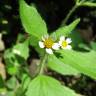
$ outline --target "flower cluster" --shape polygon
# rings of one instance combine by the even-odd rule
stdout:
[[[71,49],[72,48],[70,44],[72,42],[71,38],[66,38],[63,36],[61,36],[59,42],[55,42],[51,37],[47,36],[44,37],[43,36],[41,41],[39,41],[39,44],[40,48],[45,48],[46,52],[49,54],[53,54],[53,50],[59,50],[60,48],[65,49]]]

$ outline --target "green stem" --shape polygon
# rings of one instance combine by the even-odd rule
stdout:
[[[82,1],[78,1],[75,3],[79,6],[81,6],[81,4],[82,4],[87,0],[80,0]]]
[[[86,1],[87,0],[83,0],[81,1],[77,0],[76,4],[75,4],[69,12],[68,14],[62,23],[62,25],[61,26],[67,25],[66,24],[70,17],[76,9]]]
[[[68,14],[64,20],[62,24],[62,26],[66,25],[66,24],[68,20],[72,14],[77,8],[79,6],[75,5],[74,5],[72,9],[70,10]]]
[[[79,6],[82,6],[83,4],[86,0],[83,0],[78,3],[77,1],[77,5]]]
[[[41,60],[39,67],[39,74],[43,74],[44,70],[44,66],[46,62],[47,56],[47,54],[45,54],[43,58]]]

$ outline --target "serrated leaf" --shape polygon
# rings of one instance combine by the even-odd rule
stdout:
[[[32,80],[26,93],[26,96],[78,96],[75,92],[70,89],[66,87],[61,85],[58,81],[48,76],[47,76],[39,75],[41,76],[37,76],[34,80]]]
[[[96,68],[96,52],[92,50],[88,52],[82,50],[80,53],[80,51],[70,50],[60,50],[62,51],[58,51],[60,52],[62,57],[60,58],[59,59],[66,64],[67,64],[80,71],[80,72],[93,78],[96,79],[96,70],[95,72]]]
[[[58,29],[54,32],[53,31],[52,35],[56,35],[57,39],[58,38],[63,35],[66,36],[67,36],[75,29],[77,25],[80,21],[80,19],[77,19],[74,21],[69,25],[64,27],[62,27]]]
[[[53,70],[63,75],[78,75],[80,72],[67,64],[65,64],[61,61],[54,55],[49,55],[48,62],[48,67]]]
[[[41,39],[42,36],[47,34],[47,28],[45,23],[44,20],[43,20],[35,7],[36,6],[30,6],[23,0],[19,0],[20,2],[19,1],[20,7],[20,17],[23,25],[27,33],[28,33],[40,39]]]

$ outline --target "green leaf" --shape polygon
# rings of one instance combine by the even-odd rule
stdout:
[[[63,75],[78,75],[79,73],[79,71],[72,67],[66,64],[65,64],[61,61],[54,55],[49,55],[48,62],[48,67],[53,70]]]
[[[4,88],[5,87],[3,78],[2,77],[0,73],[0,89]]]
[[[13,49],[13,53],[15,53],[15,54],[20,56],[25,59],[27,59],[29,55],[29,54],[28,41],[23,42],[25,43],[20,43],[14,46]]]
[[[26,96],[78,96],[75,92],[70,89],[66,87],[61,85],[58,81],[48,76],[47,76],[39,75],[41,76],[37,76],[34,80],[32,80],[26,93]]]
[[[17,38],[17,42],[24,42],[26,40],[27,36],[27,33],[26,35],[23,33],[24,34],[20,33],[19,33]]]
[[[15,64],[13,63],[14,64],[10,63],[10,61],[6,63],[8,65],[6,67],[8,74],[12,75],[16,75],[18,73],[19,67],[20,66],[15,65],[16,63],[15,61]],[[7,61],[7,60],[6,59],[6,61]]]
[[[7,70],[8,74],[12,75],[16,75],[17,74],[19,69],[18,66],[16,66],[10,63],[10,65],[7,65]]]
[[[6,65],[7,72],[11,75],[14,75],[18,73],[19,67],[19,63],[16,58],[14,54],[12,53],[11,49],[7,49],[4,54],[4,57]]]
[[[59,58],[62,62],[71,66],[76,69],[82,73],[91,77],[95,79],[96,79],[96,70],[95,72],[96,68],[96,52],[92,50],[92,51],[87,52],[82,50],[82,52],[73,50],[60,50],[62,51],[58,51],[60,52],[62,57],[60,58]]]
[[[72,40],[72,47],[75,48],[79,46],[79,44],[83,44],[84,42],[84,41],[81,36],[79,32],[76,30],[74,30],[74,32],[73,30],[69,36]]]
[[[85,2],[81,4],[81,6],[85,6],[92,7],[96,7],[96,3],[89,2]]]
[[[6,88],[0,88],[0,96],[6,96],[7,90]]]
[[[13,91],[9,91],[5,94],[8,96],[16,96],[16,95]]]
[[[26,90],[28,86],[31,81],[31,78],[26,74],[24,74],[22,80],[22,86],[23,90]]]
[[[20,17],[23,25],[25,29],[25,31],[34,36],[40,39],[41,39],[42,36],[47,34],[47,29],[46,25],[44,21],[41,17],[40,15],[34,6],[30,6],[23,0],[19,0],[20,2],[19,1],[20,7]]]
[[[96,51],[96,42],[91,42],[91,44],[90,44],[92,48],[92,49]]]
[[[21,86],[19,86],[15,92],[15,95],[18,96],[25,96],[25,92],[23,90]]]
[[[55,35],[56,35],[57,39],[58,38],[63,35],[66,36],[67,36],[75,29],[77,25],[80,21],[80,19],[77,19],[74,21],[69,25],[64,27],[62,27],[58,29],[54,32],[53,32],[52,36]]]
[[[19,74],[19,72],[21,69],[22,64],[24,68],[25,63],[26,65],[26,60],[25,59],[21,57],[21,54],[19,57],[17,53],[17,56],[15,52],[15,54],[13,53],[13,49],[7,49],[4,54],[4,58],[6,65],[6,67],[8,74],[12,75],[16,75]],[[20,72],[20,77],[21,75],[21,73],[23,72]],[[23,47],[25,46],[21,46]],[[25,48],[21,48],[23,49]],[[16,52],[18,51],[14,51]],[[23,69],[24,69],[23,67],[22,71]],[[23,51],[24,51],[25,50],[23,50]],[[29,52],[28,51],[28,53],[29,53]]]
[[[39,40],[39,39],[33,36],[31,36],[27,39],[29,40],[29,44],[33,46],[34,47],[40,45],[38,44]]]
[[[44,49],[40,48],[39,43],[39,39],[35,37],[31,36],[29,38],[29,43],[33,48],[34,46],[35,50],[40,54],[38,55],[43,55],[44,53]]]
[[[9,89],[16,89],[16,87],[18,84],[16,77],[12,76],[14,77],[12,77],[8,80],[7,80],[6,84]]]
[[[0,96],[3,96],[4,93],[4,96],[6,92],[5,83],[1,75],[0,76]]]

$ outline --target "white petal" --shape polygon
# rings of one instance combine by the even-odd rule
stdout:
[[[54,50],[59,50],[59,46],[60,47],[58,43],[54,43],[52,47]]]
[[[49,54],[53,54],[53,53],[52,49],[47,49],[46,47],[46,52]]]
[[[62,42],[64,41],[59,41],[59,46],[62,46]]]
[[[68,50],[72,49],[72,46],[71,45],[67,45],[66,48],[66,49],[70,49]]]
[[[67,38],[66,41],[69,45],[72,41],[71,38]]]
[[[40,48],[44,48],[45,47],[43,42],[41,41],[39,41],[39,44]]]
[[[21,54],[19,50],[15,49],[13,49],[13,53],[20,55]]]
[[[42,40],[45,41],[44,35],[43,37],[42,35]]]
[[[60,38],[60,41],[64,41],[65,39],[64,35],[63,37],[62,35]]]
[[[49,37],[48,33],[47,35],[44,35],[45,40],[46,39],[50,38]]]

